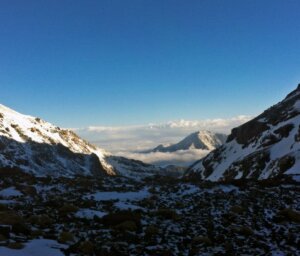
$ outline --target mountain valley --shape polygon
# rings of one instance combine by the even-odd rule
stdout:
[[[192,134],[178,144],[168,147],[160,146],[156,150],[178,150],[202,147],[212,151],[204,158],[193,164],[185,173],[171,165],[166,168],[159,167],[134,160],[112,155],[104,150],[94,146],[79,137],[72,131],[59,128],[40,119],[20,114],[2,105],[0,111],[0,256],[32,256],[32,250],[36,255],[75,256],[87,255],[104,256],[134,255],[157,256],[240,255],[300,255],[300,203],[299,168],[300,86],[282,101],[252,120],[239,127],[233,129],[225,143],[226,135],[217,135],[204,131]],[[200,139],[209,143],[194,142]]]

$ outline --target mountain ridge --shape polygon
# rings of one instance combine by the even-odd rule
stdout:
[[[161,168],[144,164],[144,163],[114,156],[102,149],[95,146],[84,140],[71,130],[63,129],[36,117],[19,113],[1,104],[0,105],[0,167],[18,167],[25,171],[31,172],[40,175],[59,175],[66,176],[74,174],[85,175],[107,175],[114,176],[118,175],[127,176],[131,178],[142,177],[152,175],[163,170]]]
[[[187,171],[185,176],[190,177],[196,177],[205,180],[218,181],[223,180],[246,179],[264,179],[271,178],[285,174],[288,175],[300,175],[300,84],[297,89],[288,94],[282,101],[264,111],[264,112],[253,119],[240,126],[233,129],[225,144],[213,151],[204,158],[194,163]]]

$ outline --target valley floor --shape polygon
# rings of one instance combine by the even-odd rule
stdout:
[[[137,182],[123,178],[103,178],[97,180],[80,176],[73,179],[61,178],[38,178],[16,171],[0,172],[0,256],[30,256],[41,255],[45,256],[76,255],[175,255],[300,255],[300,185],[292,181],[246,182],[236,182],[232,184],[210,183],[195,183],[167,178],[154,178],[141,182]]]

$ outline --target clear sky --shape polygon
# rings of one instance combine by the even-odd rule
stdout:
[[[255,115],[276,102],[297,86],[300,81],[300,1],[283,0],[112,0],[0,0],[0,102],[21,112],[41,117],[58,125],[66,127],[83,127],[89,125],[126,125],[182,119],[193,120],[222,117],[227,118],[239,115]]]

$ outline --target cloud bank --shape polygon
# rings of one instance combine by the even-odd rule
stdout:
[[[148,163],[163,164],[175,163],[177,164],[194,162],[208,153],[208,152],[201,150],[196,150],[180,151],[173,153],[161,153],[159,152],[147,154],[142,154],[137,152],[153,148],[160,144],[166,145],[176,143],[191,133],[201,130],[206,130],[228,134],[229,134],[232,128],[240,125],[250,120],[250,116],[241,115],[233,118],[225,119],[220,118],[218,119],[196,120],[180,120],[157,124],[152,124],[128,126],[91,126],[84,128],[73,129],[82,137],[94,144],[114,154],[140,160]]]
[[[191,165],[191,164],[207,155],[210,151],[209,150],[191,149],[189,150],[181,150],[174,152],[171,153],[167,152],[160,152],[142,153],[120,152],[119,151],[118,155],[133,159],[136,159],[141,161],[158,165],[163,166],[171,165],[175,165],[187,167]]]

